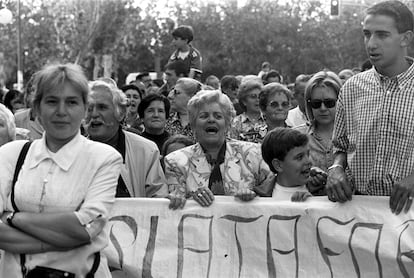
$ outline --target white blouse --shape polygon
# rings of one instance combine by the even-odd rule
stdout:
[[[46,266],[75,273],[76,277],[84,277],[92,268],[95,252],[102,251],[107,244],[107,235],[103,229],[108,220],[108,216],[114,202],[117,183],[123,158],[115,149],[107,145],[89,140],[78,133],[74,138],[55,153],[51,152],[46,145],[45,136],[38,140],[33,141],[18,177],[15,187],[15,203],[20,211],[39,213],[46,212],[74,212],[80,222],[84,226],[91,238],[91,243],[65,252],[49,252],[30,255],[26,254],[26,266],[29,270],[37,266]],[[14,141],[0,147],[0,215],[5,211],[13,211],[10,197],[12,180],[18,156],[23,146],[26,141]],[[19,255],[5,252],[5,256],[1,259],[0,272],[0,277],[21,277],[20,262]],[[101,255],[101,263],[95,277],[111,277],[106,262],[106,258]]]

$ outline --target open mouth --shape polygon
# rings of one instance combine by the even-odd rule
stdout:
[[[374,59],[375,60],[380,58],[380,54],[372,53],[369,54],[370,59]]]
[[[103,124],[102,122],[91,122],[90,125],[91,128],[98,128],[104,125]]]
[[[208,127],[205,129],[206,133],[211,134],[217,134],[219,130],[217,127],[211,126],[213,127]]]

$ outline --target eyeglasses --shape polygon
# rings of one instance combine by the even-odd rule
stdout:
[[[274,109],[278,108],[279,107],[283,108],[284,109],[290,108],[289,107],[290,105],[288,101],[282,102],[280,103],[276,101],[272,101],[267,105]]]
[[[257,94],[251,94],[253,95],[248,95],[247,97],[253,100],[259,99],[259,95]]]
[[[325,99],[323,100],[315,99],[313,100],[308,100],[308,102],[313,109],[317,109],[321,107],[322,103],[324,104],[326,108],[331,108],[335,107],[336,103],[336,99]]]

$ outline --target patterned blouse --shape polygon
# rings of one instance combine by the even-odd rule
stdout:
[[[261,143],[267,133],[267,125],[264,118],[262,114],[260,116],[257,120],[250,120],[246,113],[242,113],[234,118],[232,122],[230,131],[229,132],[229,137],[239,140],[257,143]]]
[[[179,115],[178,113],[174,113],[168,120],[167,118],[165,129],[170,135],[170,136],[177,135],[183,135],[187,136],[195,141],[196,139],[192,129],[191,130],[190,124],[184,127],[182,126]]]

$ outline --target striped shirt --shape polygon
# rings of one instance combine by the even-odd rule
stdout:
[[[353,185],[358,192],[369,195],[390,196],[394,182],[405,178],[414,171],[414,66],[412,57],[407,59],[411,65],[408,70],[394,77],[381,76],[374,68],[354,76],[345,83],[340,92],[338,100],[333,136],[334,152],[343,152],[347,154],[347,162],[354,178]]]

